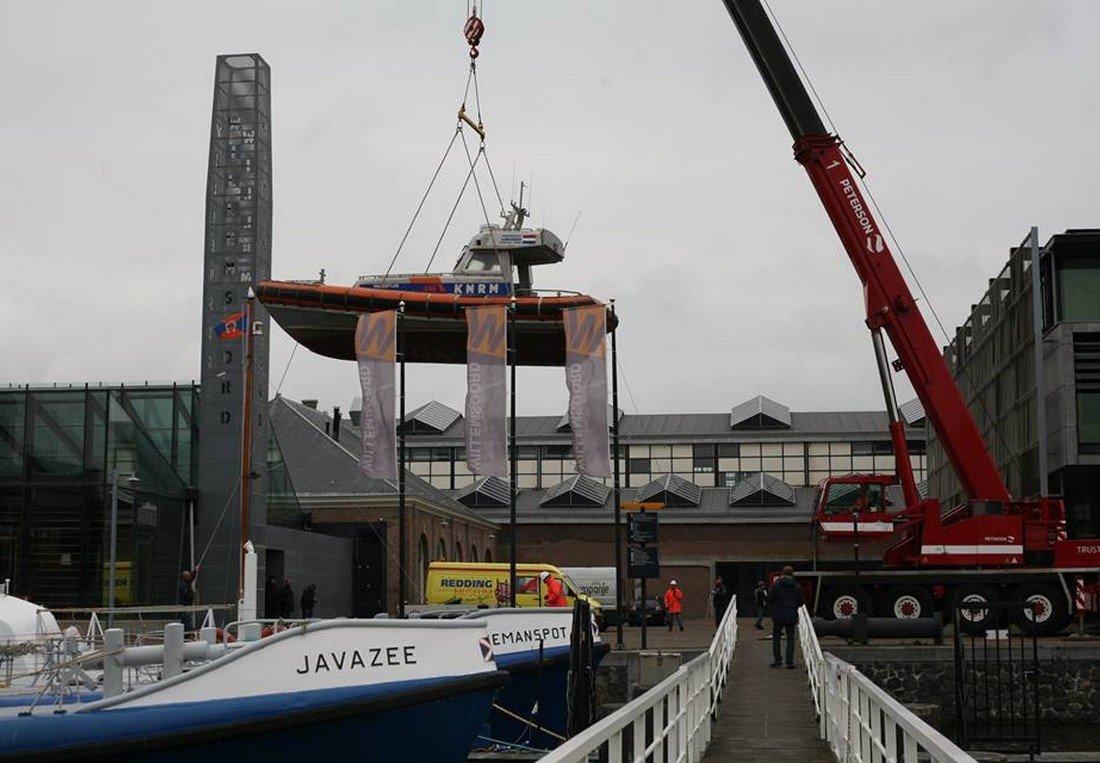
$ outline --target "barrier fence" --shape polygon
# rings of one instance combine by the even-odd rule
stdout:
[[[711,738],[711,727],[717,711],[737,640],[737,600],[733,598],[707,651],[679,668],[677,672],[634,700],[566,742],[540,759],[540,763],[586,763],[592,755],[599,755],[599,760],[609,763],[643,763],[647,760],[692,763],[701,759]]]

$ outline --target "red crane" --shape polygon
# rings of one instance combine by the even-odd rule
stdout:
[[[1082,567],[1091,561],[1079,544],[1065,540],[1064,507],[1059,499],[1017,500],[1011,496],[951,374],[851,169],[858,166],[838,135],[829,134],[759,0],[723,0],[791,134],[795,159],[804,167],[863,285],[867,325],[871,332],[889,418],[897,475],[860,474],[826,479],[820,486],[814,519],[818,532],[827,539],[892,538],[893,542],[883,555],[884,568],[906,570],[940,568],[1029,569]],[[897,355],[894,367],[905,371],[968,497],[965,503],[943,512],[938,498],[921,499],[916,489],[882,336],[884,332]],[[833,580],[833,615],[873,609],[873,594],[882,593],[881,608],[903,617],[898,601],[909,601],[904,612],[913,613],[912,600],[930,610],[931,586],[910,574],[907,585],[891,584],[888,577],[854,582]],[[1009,592],[988,583],[975,584],[965,575],[958,578],[955,595],[969,601],[1007,596],[1031,600],[1041,592],[1049,608],[1058,605],[1058,592],[1051,593],[1055,577],[1037,579]],[[885,497],[887,485],[901,482],[906,505],[900,512],[890,512]],[[952,584],[940,575],[936,590],[942,595]],[[1063,619],[1069,604],[1064,601],[1058,618]],[[1066,590],[1064,575],[1056,580]]]

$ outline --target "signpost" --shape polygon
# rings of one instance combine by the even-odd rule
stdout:
[[[646,579],[659,577],[660,572],[658,550],[656,545],[658,541],[658,516],[655,512],[664,508],[664,503],[646,502],[623,502],[622,508],[633,513],[628,514],[628,578],[640,578],[641,588],[641,649],[647,648],[647,602]]]

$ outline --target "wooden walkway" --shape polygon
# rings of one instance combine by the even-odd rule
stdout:
[[[771,668],[770,622],[766,630],[754,630],[752,618],[739,618],[737,646],[712,739],[703,761],[758,761],[765,763],[836,763],[825,743],[818,739],[818,728],[804,665],[796,647],[796,669]]]

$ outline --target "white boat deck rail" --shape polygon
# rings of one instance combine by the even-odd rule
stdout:
[[[866,677],[854,666],[830,654],[823,653],[805,606],[799,612],[799,640],[819,721],[819,732],[838,761],[845,763],[915,763],[919,760],[934,763],[975,763],[975,759],[922,720]]]
[[[701,759],[711,739],[711,728],[721,696],[737,640],[737,601],[733,598],[708,650],[681,667],[671,676],[623,707],[567,741],[540,759],[540,763],[587,763],[590,755],[597,754],[608,763],[641,763],[647,760],[661,760],[690,763]]]

